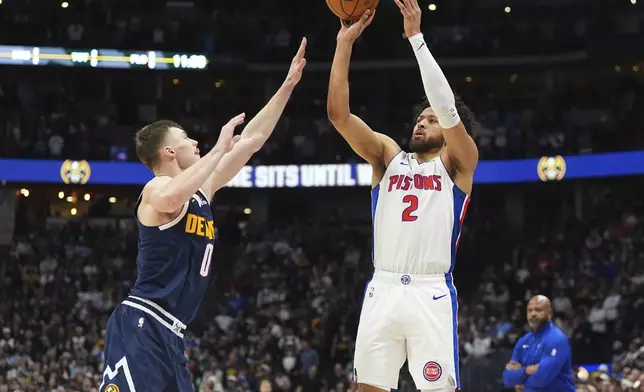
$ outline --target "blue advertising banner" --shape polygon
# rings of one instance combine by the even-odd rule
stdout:
[[[631,152],[545,157],[534,159],[481,161],[475,174],[475,184],[503,183],[544,182],[577,179],[644,174],[644,151]],[[152,174],[143,164],[131,162],[119,162],[72,160],[58,161],[42,160],[0,159],[0,181],[15,182],[83,184],[143,185],[152,178]],[[243,188],[342,187],[370,186],[372,171],[369,164],[349,164],[288,165],[245,166],[240,172],[227,186]]]

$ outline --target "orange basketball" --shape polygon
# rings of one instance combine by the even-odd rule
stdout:
[[[341,19],[346,20],[357,21],[367,9],[375,10],[379,3],[379,0],[326,0],[327,5],[332,12]]]

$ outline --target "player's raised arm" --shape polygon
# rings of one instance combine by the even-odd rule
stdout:
[[[148,203],[156,210],[163,213],[172,213],[178,211],[192,197],[208,178],[226,154],[233,149],[240,137],[233,137],[234,129],[244,121],[245,115],[244,112],[229,121],[222,129],[217,142],[213,149],[188,168],[174,177],[158,175],[145,186],[143,193],[143,203]]]
[[[286,78],[276,93],[263,108],[248,124],[242,133],[241,138],[235,145],[232,150],[224,156],[213,172],[206,187],[210,190],[210,197],[233,178],[249,160],[255,152],[259,151],[270,136],[283,112],[294,89],[301,79],[303,70],[306,64],[305,56],[307,41],[304,37],[292,62]]]
[[[367,10],[358,21],[348,27],[341,20],[341,28],[338,34],[336,49],[331,70],[327,103],[328,118],[333,125],[356,153],[371,164],[376,169],[385,167],[391,159],[400,149],[396,143],[389,137],[375,132],[361,119],[350,112],[349,99],[349,83],[348,79],[350,59],[355,41],[374,18],[375,11]]]
[[[441,69],[429,50],[420,29],[422,13],[417,0],[394,0],[403,15],[405,33],[409,40],[418,62],[426,96],[443,130],[443,135],[446,142],[446,152],[449,164],[458,173],[473,175],[478,162],[478,150],[474,141],[468,133],[457,111],[455,95]]]

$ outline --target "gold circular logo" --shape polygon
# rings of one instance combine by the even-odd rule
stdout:
[[[62,181],[66,184],[86,184],[90,178],[91,172],[89,163],[85,160],[75,161],[77,160],[65,160],[61,166],[60,173]]]
[[[108,384],[105,389],[104,392],[120,392],[120,390],[118,386],[114,384]]]
[[[543,157],[539,160],[537,169],[538,175],[541,181],[545,182],[550,181],[561,181],[564,177],[566,173],[566,163],[563,157],[559,155],[552,157]]]

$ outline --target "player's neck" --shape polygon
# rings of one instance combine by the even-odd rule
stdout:
[[[181,173],[182,171],[176,163],[172,162],[173,163],[167,163],[163,165],[161,165],[155,170],[154,171],[155,176],[161,176],[174,177]]]
[[[437,150],[437,151],[426,152],[422,153],[413,153],[414,159],[420,163],[429,161],[436,158],[440,155],[441,150]]]

